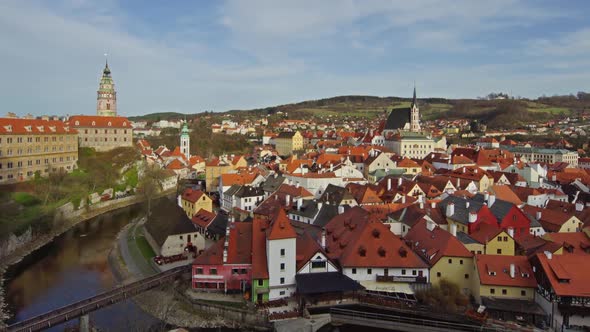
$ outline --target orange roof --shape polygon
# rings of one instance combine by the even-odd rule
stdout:
[[[174,159],[173,161],[169,163],[166,167],[167,169],[176,170],[177,170],[185,168],[185,165],[178,159]]]
[[[75,128],[80,127],[98,127],[127,128],[132,128],[129,120],[125,117],[115,116],[116,117],[106,116],[95,116],[79,115],[77,116],[71,116],[68,121],[69,124]]]
[[[190,188],[187,188],[182,194],[182,199],[186,200],[193,203],[200,199],[202,197],[200,196],[206,195],[205,193],[199,190],[194,190]]]
[[[569,255],[553,255],[549,260],[545,254],[539,253],[537,257],[556,295],[561,296],[571,296],[590,297],[590,283],[587,281],[590,280],[590,265],[579,263],[587,260],[587,256],[575,254]]]
[[[225,186],[230,186],[235,184],[242,185],[248,184],[252,183],[257,176],[257,174],[243,173],[227,173],[221,175],[221,183]]]
[[[548,240],[564,246],[563,254],[577,254],[590,253],[590,239],[586,233],[582,232],[569,232],[565,233],[547,233],[542,237]]]
[[[475,259],[480,280],[480,284],[485,285],[493,285],[518,287],[535,288],[537,284],[532,268],[526,256],[483,255],[476,255]],[[510,276],[511,264],[514,264],[514,278]]]
[[[404,158],[404,159],[397,163],[397,166],[403,168],[420,168],[421,166],[416,162],[408,158]]]
[[[267,237],[269,241],[270,240],[275,240],[292,238],[296,238],[296,233],[291,224],[284,210],[283,209],[279,209],[278,213],[273,221],[271,225],[270,231]]]
[[[0,118],[0,134],[4,135],[17,134],[21,135],[24,134],[36,135],[49,134],[77,134],[77,131],[61,121],[55,120],[27,119],[7,118]]]
[[[498,199],[499,199],[510,202],[516,205],[520,205],[523,203],[515,193],[509,186],[505,185],[492,185],[491,189]]]
[[[492,240],[501,233],[504,231],[501,228],[495,227],[489,224],[484,223],[480,223],[476,231],[468,235],[472,238],[482,244],[486,244]]]

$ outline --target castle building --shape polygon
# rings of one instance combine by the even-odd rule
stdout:
[[[79,146],[93,148],[97,151],[108,151],[118,147],[129,147],[133,146],[132,138],[133,130],[131,123],[126,117],[117,116],[116,93],[109,66],[107,61],[105,65],[97,93],[97,116],[76,115],[69,118],[67,123],[78,131],[78,136]]]
[[[70,173],[75,168],[78,156],[77,131],[58,120],[23,118],[0,118],[0,184],[28,181],[34,179],[35,173],[45,177],[51,172],[63,170]]]

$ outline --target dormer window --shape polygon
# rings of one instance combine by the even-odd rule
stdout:
[[[123,126],[126,126],[126,122],[123,122]]]
[[[111,126],[111,122],[108,122],[108,126],[110,127]]]
[[[92,126],[95,126],[95,121],[92,121]]]
[[[490,271],[487,273],[491,276],[496,276],[496,272],[494,271]]]
[[[32,131],[32,127],[30,126],[25,126],[25,130],[28,132],[31,132]]]
[[[79,121],[75,121],[75,125],[78,126],[79,125]]]
[[[12,132],[12,126],[10,125],[6,125],[8,126],[4,126],[5,130],[8,132]]]
[[[54,126],[49,126],[50,131],[55,132],[56,131],[56,127]]]

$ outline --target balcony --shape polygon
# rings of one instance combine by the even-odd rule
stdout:
[[[376,281],[379,282],[396,282],[417,283],[424,283],[428,282],[426,277],[414,276],[389,276],[377,275],[376,277]]]

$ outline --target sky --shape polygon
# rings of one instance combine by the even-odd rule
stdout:
[[[444,0],[321,0],[221,0],[217,1],[179,0],[1,0],[0,5],[0,68],[4,77],[0,82],[1,117],[7,112],[38,115],[95,114],[97,87],[107,54],[118,95],[118,114],[128,116],[160,112],[192,113],[256,108],[349,94],[410,97],[415,81],[419,97],[473,98],[497,91],[532,98],[542,95],[566,94],[590,90],[590,1]]]

